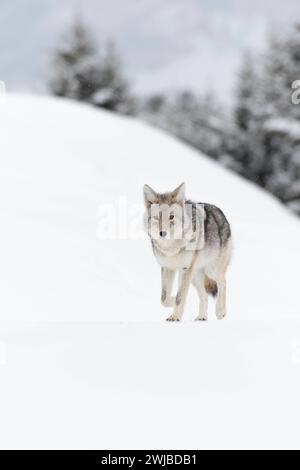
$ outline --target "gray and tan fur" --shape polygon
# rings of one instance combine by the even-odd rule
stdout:
[[[216,297],[216,315],[219,320],[226,316],[226,272],[231,256],[231,231],[230,226],[223,212],[216,206],[204,203],[196,203],[185,198],[185,185],[183,183],[173,191],[165,193],[157,193],[147,185],[144,186],[145,218],[145,226],[151,240],[154,254],[161,267],[161,302],[164,307],[173,307],[173,314],[166,320],[173,321],[181,321],[184,310],[184,306],[191,282],[198,292],[200,305],[197,320],[207,320],[208,293]],[[178,290],[176,296],[172,296],[172,287],[176,272],[178,272]]]

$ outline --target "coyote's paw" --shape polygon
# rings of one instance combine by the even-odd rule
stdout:
[[[206,316],[197,316],[195,319],[195,321],[207,321],[208,320]]]
[[[180,317],[179,319],[176,315],[173,314],[167,318],[166,321],[175,321],[179,322],[180,321]]]

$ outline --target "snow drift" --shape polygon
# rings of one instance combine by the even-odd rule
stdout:
[[[1,153],[0,162],[0,253],[1,389],[1,410],[0,446],[5,447],[191,448],[236,447],[299,447],[296,425],[299,420],[299,354],[300,345],[298,280],[300,223],[274,199],[251,184],[226,171],[185,145],[141,123],[63,100],[13,95],[0,108]],[[190,322],[197,314],[197,297],[191,290],[183,324],[170,325],[163,322],[169,312],[160,306],[159,268],[152,255],[149,240],[122,239],[102,240],[98,235],[99,212],[105,203],[117,205],[121,199],[134,208],[142,205],[142,186],[146,182],[159,191],[175,188],[182,181],[186,181],[188,197],[218,205],[223,209],[232,225],[235,249],[228,279],[228,317],[221,322],[216,322],[212,310],[206,325]]]
[[[142,187],[145,182],[162,191],[174,188],[182,181],[186,181],[188,196],[196,200],[214,203],[222,208],[232,224],[235,248],[235,255],[230,272],[229,289],[229,319],[250,320],[253,316],[264,318],[278,316],[285,317],[298,314],[298,278],[293,268],[300,265],[300,224],[274,199],[250,184],[227,172],[186,146],[138,122],[67,102],[44,98],[9,96],[7,104],[0,108],[1,152],[0,170],[1,214],[0,280],[2,288],[0,307],[2,321],[97,321],[162,320],[167,312],[162,309],[159,302],[159,269],[151,254],[150,244],[144,240],[100,240],[97,234],[99,206],[112,203],[116,208],[121,198],[131,204],[142,204]]]

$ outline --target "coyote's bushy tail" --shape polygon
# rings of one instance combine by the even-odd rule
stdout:
[[[207,293],[212,295],[214,297],[217,295],[218,291],[217,283],[213,280],[206,276],[205,277],[205,282],[204,280],[205,289]]]

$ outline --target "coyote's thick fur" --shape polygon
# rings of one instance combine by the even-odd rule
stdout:
[[[183,314],[185,302],[190,284],[192,283],[198,292],[200,304],[197,320],[207,320],[208,293],[216,297],[216,314],[218,319],[224,318],[226,314],[226,272],[231,256],[231,231],[230,226],[223,212],[215,206],[204,203],[196,203],[185,199],[185,185],[183,183],[173,191],[165,193],[157,193],[147,185],[144,186],[145,216],[145,226],[150,238],[155,256],[161,267],[162,288],[161,293],[161,301],[164,307],[174,307],[173,314],[166,320],[173,321],[180,321]],[[179,272],[179,282],[177,295],[172,298],[172,286],[176,271]]]

